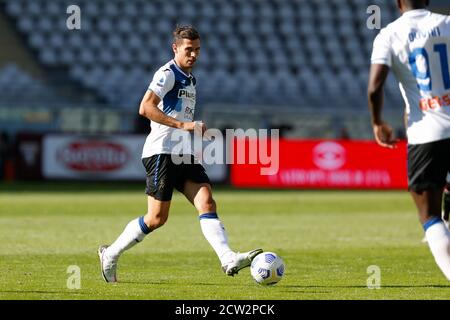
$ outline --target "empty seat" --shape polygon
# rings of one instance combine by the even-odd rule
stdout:
[[[56,66],[68,69],[68,81],[75,80],[108,99],[109,103],[131,105],[141,93],[141,81],[145,87],[156,69],[172,58],[172,32],[176,24],[195,24],[201,35],[202,52],[194,72],[202,76],[198,89],[204,102],[223,102],[253,104],[278,103],[299,105],[298,91],[302,93],[302,103],[311,107],[322,106],[324,94],[334,103],[339,103],[341,93],[365,96],[373,39],[379,31],[366,29],[367,7],[373,4],[380,6],[384,25],[398,16],[394,1],[374,0],[300,0],[284,1],[274,0],[222,1],[218,0],[162,1],[131,0],[127,1],[81,0],[77,2],[82,11],[82,30],[68,32],[65,24],[66,17],[65,10],[71,1],[33,0],[3,0],[6,14],[12,18],[27,44],[36,54],[43,68]],[[396,84],[387,84],[388,100],[398,96]],[[357,96],[355,101],[365,103],[363,98]],[[279,93],[283,93],[283,102],[279,101]]]
[[[21,2],[17,1],[13,1],[9,0],[8,2],[7,0],[6,9],[7,13],[13,16],[19,16],[24,10],[24,9]]]

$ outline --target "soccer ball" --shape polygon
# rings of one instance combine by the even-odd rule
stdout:
[[[254,280],[259,284],[267,286],[268,285],[273,285],[277,283],[282,279],[285,269],[285,265],[283,260],[276,253],[270,252],[263,252],[256,256],[253,260],[250,268],[251,274]]]

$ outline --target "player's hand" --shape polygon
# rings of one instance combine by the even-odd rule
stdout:
[[[194,129],[194,134],[198,135],[199,136],[203,137],[204,134],[207,129],[205,123],[204,123],[201,121],[195,121],[194,124],[195,124]]]
[[[392,149],[396,148],[396,144],[399,140],[394,139],[393,130],[391,126],[389,124],[385,123],[380,123],[382,124],[373,124],[373,130],[375,139],[378,145],[382,146],[383,147]]]
[[[202,122],[198,121],[193,121],[195,122],[183,122],[182,125],[182,129],[188,131],[194,131],[196,128],[196,124],[197,126],[197,131],[199,125],[201,128],[202,135],[204,134],[207,129],[206,125]]]
[[[181,129],[187,131],[194,131],[195,126],[195,122],[182,122],[182,125]]]
[[[206,124],[202,122],[200,122],[201,127],[202,131],[202,135],[204,135],[207,130]]]

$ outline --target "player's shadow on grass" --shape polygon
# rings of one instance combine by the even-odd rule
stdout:
[[[118,282],[121,284],[125,284],[144,285],[175,285],[179,286],[181,284],[180,283],[168,281],[147,281],[149,282],[141,281],[122,281]],[[190,284],[192,285],[209,286],[219,286],[222,284],[214,283],[196,283],[194,282]]]
[[[0,293],[13,293],[18,294],[22,293],[49,294],[69,294],[84,295],[88,293],[82,292],[78,291],[80,290],[66,291],[51,291],[31,290],[0,290]]]
[[[317,289],[334,288],[360,288],[365,289],[369,288],[365,285],[328,285],[330,286],[324,285],[287,285],[283,287],[291,288],[308,289],[312,289],[319,288]],[[450,289],[450,285],[430,284],[424,284],[422,285],[381,285],[381,288],[446,288]]]

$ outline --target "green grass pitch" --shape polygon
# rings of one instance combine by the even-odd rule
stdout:
[[[175,193],[168,222],[165,226],[151,234],[140,244],[124,254],[119,261],[118,275],[120,284],[106,284],[101,277],[96,250],[99,244],[112,242],[122,231],[129,220],[146,213],[146,198],[141,185],[75,184],[52,184],[0,184],[0,299],[208,299],[293,300],[316,299],[450,299],[450,286],[435,264],[426,244],[420,243],[423,235],[410,195],[405,191],[385,192],[331,191],[260,191],[215,189],[214,195],[218,205],[218,213],[228,232],[231,246],[236,250],[245,251],[258,247],[278,253],[286,262],[286,272],[283,280],[273,287],[260,287],[251,278],[249,269],[244,269],[236,277],[227,277],[222,273],[218,259],[202,235],[195,210],[179,193]],[[381,273],[381,289],[368,289],[366,280],[371,276],[366,269],[372,265],[379,266]],[[68,289],[67,283],[72,274],[66,271],[73,265],[80,267],[80,289]]]

